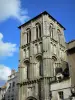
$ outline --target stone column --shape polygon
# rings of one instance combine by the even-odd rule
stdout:
[[[50,100],[49,93],[49,79],[45,78],[42,80],[41,81],[41,85],[40,83],[41,89],[41,100]]]

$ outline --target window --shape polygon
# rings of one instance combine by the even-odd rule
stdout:
[[[2,95],[2,97],[3,99],[4,95]]]
[[[15,87],[15,82],[13,82],[12,87]]]
[[[31,30],[29,30],[29,42],[31,42]]]
[[[54,72],[53,73],[55,77],[56,74],[55,71],[56,65],[55,67],[55,62],[53,66],[54,70],[53,68]]]
[[[38,53],[41,53],[42,49],[42,43],[39,43],[38,46]]]
[[[9,83],[9,88],[11,88],[11,83]]]
[[[28,75],[29,77],[28,73],[29,73],[28,69],[28,65],[27,68],[27,79],[29,78]]]
[[[34,86],[30,86],[32,87],[28,87],[27,90],[27,95],[29,96],[33,95],[34,92],[32,92],[36,89],[35,88]],[[31,100],[33,99],[28,99]]]
[[[29,43],[29,34],[27,32],[27,43]]]
[[[14,89],[11,90],[14,91]]]
[[[42,76],[43,74],[43,70],[42,65],[43,67],[42,62],[42,60],[40,60],[39,63],[40,63],[39,68],[39,75]]]
[[[56,54],[56,45],[54,45],[54,54]]]
[[[61,92],[58,92],[60,100],[61,99],[63,99],[64,98],[63,91],[59,91]]]
[[[38,26],[36,26],[36,38],[37,40],[39,36],[38,35]]]
[[[53,76],[57,75],[56,74],[55,72],[57,59],[56,56],[52,56],[52,60],[53,70]]]
[[[30,67],[29,69],[29,64],[27,64],[27,79],[29,79],[29,74],[30,72],[29,71]]]
[[[27,30],[27,43],[30,43],[31,41],[31,29],[29,27]]]
[[[29,46],[26,50],[26,57],[29,58]]]
[[[58,29],[57,28],[58,38],[60,44],[62,40],[61,39],[61,31]]]
[[[35,44],[34,49],[34,53],[37,54],[37,49],[38,51],[37,44]]]
[[[40,23],[36,23],[36,39],[41,38],[41,27]]]
[[[39,37],[41,37],[41,25],[39,25]]]
[[[10,98],[10,96],[7,97]]]
[[[51,47],[50,45],[51,49],[51,52],[53,52],[53,45],[51,41]]]
[[[53,39],[53,24],[51,22],[49,29],[51,39],[52,37]]]
[[[23,56],[26,57],[26,49],[24,49]]]

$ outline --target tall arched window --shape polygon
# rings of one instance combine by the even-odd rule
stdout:
[[[36,23],[36,39],[41,38],[41,27],[40,23]]]
[[[42,76],[43,74],[43,70],[42,63],[42,59],[41,59],[37,60],[36,70],[37,72],[36,71],[37,75],[38,76]]]
[[[39,71],[39,75],[42,76],[43,74],[43,69],[42,65],[43,67],[42,59],[40,59],[39,63],[40,61]]]
[[[29,28],[27,28],[27,43],[30,43],[31,41],[31,29]]]
[[[30,77],[30,66],[31,65],[27,64],[27,79],[31,78]]]
[[[56,51],[56,45],[54,43],[54,54],[58,53]]]
[[[29,30],[29,42],[31,42],[31,30]]]
[[[52,37],[53,39],[53,24],[51,22],[49,29],[51,39]]]
[[[59,43],[61,43],[61,32],[58,28],[57,31]]]
[[[57,58],[54,56],[52,56],[53,66],[53,73],[54,77],[56,74],[55,70],[56,68],[56,64]]]

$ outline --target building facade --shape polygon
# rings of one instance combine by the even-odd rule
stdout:
[[[70,63],[70,71],[71,79],[72,87],[74,87],[75,85],[75,40],[73,40],[67,43],[67,48],[68,60]]]
[[[17,85],[18,79],[18,71],[17,73],[14,69],[13,71],[12,69],[11,74],[12,75],[8,76],[7,86],[5,96],[5,100],[18,100],[18,89]]]
[[[29,21],[19,27],[21,31],[20,34],[20,61],[18,69],[19,71],[19,79],[18,83],[19,93],[19,100],[57,100],[65,99],[69,100],[69,97],[71,97],[71,80],[69,72],[69,67],[66,50],[67,50],[66,47],[64,35],[64,31],[65,29],[61,24],[45,11]],[[64,95],[64,92],[65,94],[67,90],[67,95]]]
[[[0,88],[0,100],[5,100],[6,89],[7,87],[7,82],[5,85]]]

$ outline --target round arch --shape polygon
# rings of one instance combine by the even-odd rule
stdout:
[[[52,58],[54,61],[57,61],[57,59],[56,55],[53,55]]]
[[[25,100],[37,100],[35,97],[31,96],[30,96]]]
[[[53,55],[52,58],[53,70],[53,76],[56,76],[56,65],[57,59],[56,55]]]
[[[41,38],[41,25],[38,21],[35,25],[36,27],[36,36],[37,40],[39,38]]]

